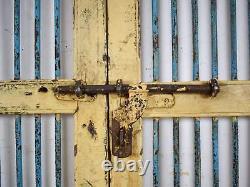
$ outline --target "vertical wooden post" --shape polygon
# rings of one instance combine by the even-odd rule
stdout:
[[[124,83],[132,83],[132,84],[140,82],[141,78],[140,69],[140,47],[139,43],[140,39],[139,28],[139,0],[129,0],[123,1],[109,0],[107,1],[108,13],[108,43],[109,67],[108,71],[109,77],[109,83],[116,83],[117,79],[122,79]],[[112,170],[111,175],[111,186],[127,187],[128,186],[142,186],[142,176],[140,176],[137,167],[137,172],[130,172],[126,170],[123,172],[116,172]],[[142,160],[142,131],[141,120],[133,124],[133,145],[132,155],[127,158],[121,159],[125,162],[132,160],[139,161],[137,160]],[[110,100],[113,100],[110,103],[110,119],[112,119],[112,111],[118,108],[124,100],[116,95],[110,95]],[[112,155],[112,162],[114,158]],[[111,128],[111,121],[110,126]]]
[[[109,186],[109,173],[104,171],[102,167],[102,162],[109,159],[108,153],[109,151],[109,146],[107,122],[107,111],[108,107],[105,95],[97,95],[93,102],[78,102],[78,108],[74,115],[75,121],[75,143],[74,147],[75,161],[75,186]],[[106,4],[105,0],[75,0],[74,3],[74,78],[78,80],[82,80],[89,84],[105,84],[107,77],[106,70],[107,58],[106,23]]]

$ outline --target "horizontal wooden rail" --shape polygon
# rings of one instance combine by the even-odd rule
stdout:
[[[143,117],[155,117],[159,118],[164,117],[199,117],[232,116],[250,116],[250,81],[219,81],[220,87],[220,91],[216,97],[211,97],[207,95],[189,93],[189,94],[178,93],[174,94],[154,94],[148,96],[148,105],[144,112]],[[56,87],[61,86],[72,85],[76,84],[74,80],[34,80],[30,81],[8,81],[0,82],[0,114],[38,114],[61,113],[75,113],[77,109],[77,101],[76,97],[69,96],[65,96],[62,98],[57,98],[54,92]],[[190,82],[162,83],[159,84],[176,84],[185,86],[186,85],[202,85],[208,82],[196,81]],[[165,106],[160,103],[165,101],[163,95],[170,96],[165,99],[172,99],[171,104]],[[80,102],[93,102],[95,98],[87,99],[81,99]],[[141,83],[142,86],[148,83]]]
[[[8,81],[0,82],[0,113],[3,114],[47,114],[52,113],[50,114],[57,113],[74,113],[77,107],[77,103],[73,101],[65,101],[59,100],[55,97],[53,89],[54,88],[59,85],[67,85],[74,84],[74,81],[66,81],[62,80],[58,81],[44,80],[34,80],[30,81]]]

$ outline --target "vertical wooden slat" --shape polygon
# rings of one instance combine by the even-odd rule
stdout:
[[[97,95],[93,102],[83,102],[79,101],[77,110],[74,115],[75,121],[75,143],[74,147],[75,165],[75,186],[110,186],[109,172],[105,172],[102,166],[102,161],[110,159],[109,150],[108,125],[108,105],[105,95]],[[86,81],[87,84],[105,84],[107,78],[106,73],[108,60],[107,47],[107,29],[106,18],[107,9],[106,0],[74,0],[74,78],[77,80],[81,80]],[[117,24],[115,28],[119,28]]]
[[[160,63],[159,58],[159,0],[152,0],[152,26],[153,54],[153,81],[159,81],[159,67]],[[160,186],[159,159],[159,119],[154,119],[153,122],[153,184],[155,187]]]
[[[54,20],[55,40],[55,78],[58,79],[60,78],[61,74],[61,67],[60,50],[60,17],[61,11],[60,13],[61,5],[61,0],[54,0]],[[61,186],[61,115],[59,114],[55,114],[55,169],[56,181],[56,185],[57,187]]]
[[[236,18],[236,0],[230,0],[230,6],[231,30],[231,80],[237,80],[237,37]],[[232,156],[233,154],[232,163],[233,161],[232,166],[233,167],[232,174],[232,186],[237,187],[235,186],[239,186],[239,161],[238,159],[239,155],[238,130],[238,122],[237,117],[232,117],[232,149],[233,151]]]
[[[35,170],[36,182],[36,186],[38,187],[42,186],[41,175],[41,115],[35,115]],[[41,6],[40,5],[40,0],[35,0],[35,79],[39,79],[41,78],[40,67],[40,14],[41,16],[40,10]]]
[[[2,177],[1,176],[2,172],[2,168],[1,165],[2,167],[1,160],[2,160],[1,157],[1,148],[0,150],[0,187],[1,187],[1,183],[2,185],[1,181]]]
[[[14,3],[14,78],[15,80],[19,80],[20,78],[20,0],[15,0]],[[21,122],[21,117],[20,115],[16,115],[15,120],[15,127],[16,147],[16,169],[17,181],[17,185],[18,187],[22,187],[23,185],[22,166],[22,149]]]
[[[159,161],[159,119],[154,119],[153,122],[153,183],[155,187],[161,186],[160,185],[160,178]]]
[[[56,114],[55,117],[55,171],[56,181],[56,185],[57,187],[61,186],[61,116],[60,114]]]
[[[211,42],[212,50],[211,48],[212,54],[211,53],[212,62],[212,78],[218,78],[218,57],[217,38],[217,0],[211,0]],[[218,119],[216,118],[212,118],[212,142],[213,162],[213,186],[219,186],[219,165],[218,138]]]
[[[250,52],[250,0],[248,0],[248,40],[249,46],[248,47]],[[249,51],[249,55],[250,57],[250,53]],[[249,59],[250,59],[250,58],[249,57]]]
[[[134,84],[141,82],[141,76],[140,71],[141,67],[140,60],[140,49],[139,8],[139,0],[130,0],[122,1],[112,0],[108,0],[108,44],[109,66],[108,75],[110,84],[115,84],[118,79],[122,79],[124,83]],[[116,172],[112,169],[111,176],[111,186],[127,187],[128,186],[142,186],[142,176],[139,175],[140,171],[138,168],[136,172],[129,172],[127,169],[123,172]],[[134,161],[142,160],[143,151],[142,148],[142,120],[138,120],[137,122],[133,124],[133,134],[132,151],[132,155],[126,158],[118,158],[126,162],[130,160],[136,160]],[[123,102],[127,98],[122,98],[114,94],[110,94],[110,100],[109,104],[110,112],[110,119],[112,119],[112,111],[118,109]],[[115,157],[111,156],[113,162]],[[110,127],[112,125],[110,121]]]
[[[177,0],[171,0],[171,16],[172,36],[172,79],[173,81],[177,81],[178,79],[178,34],[177,15]],[[180,186],[180,167],[179,148],[179,120],[178,118],[174,118],[173,121],[173,141],[174,167],[174,186]]]
[[[197,0],[192,0],[192,20],[193,46],[193,80],[199,80],[199,55],[198,36],[198,4]],[[194,164],[195,172],[195,186],[197,187],[201,186],[201,166],[200,139],[200,122],[199,118],[195,118],[194,121],[194,152],[195,160]]]

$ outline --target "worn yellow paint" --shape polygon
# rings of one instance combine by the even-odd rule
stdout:
[[[213,98],[209,96],[198,94],[170,94],[166,95],[162,94],[156,95],[148,95],[143,97],[147,100],[147,106],[144,111],[143,117],[202,117],[225,116],[250,116],[250,81],[219,81],[220,87],[221,90],[217,96]],[[0,114],[47,114],[56,112],[57,113],[75,113],[78,109],[79,104],[86,105],[91,104],[95,105],[98,99],[87,96],[78,100],[76,96],[66,95],[59,95],[54,93],[54,89],[58,86],[69,85],[74,85],[76,81],[70,80],[27,80],[25,81],[6,81],[0,82]],[[120,107],[127,98],[121,97],[115,94],[111,94],[110,97],[111,113]],[[203,84],[208,82],[197,81],[192,82],[182,82],[160,83],[161,84],[197,85]],[[134,94],[143,93],[145,94],[146,83],[141,83],[139,84],[143,89],[133,90]],[[41,91],[40,88],[46,89],[48,91]],[[98,95],[98,97],[106,97],[102,95]],[[80,101],[78,105],[76,101]]]
[[[171,107],[160,108],[152,107],[153,108],[148,107],[145,111],[143,117],[201,117],[205,117],[236,116],[250,116],[250,81],[219,81],[220,87],[220,91],[216,97],[212,97],[204,95],[198,94],[173,94],[174,98],[174,105]],[[198,82],[194,82],[174,83],[175,84],[194,84],[192,85],[204,84],[204,82]]]
[[[106,100],[106,96],[102,95],[98,95],[95,101],[89,103],[78,101],[78,110],[75,116],[75,186],[92,186],[97,187],[108,186],[109,180],[108,173],[105,173],[101,166],[103,160],[108,159],[108,151],[107,118],[106,109],[107,105]],[[105,46],[106,42],[106,11],[105,0],[75,0],[74,5],[74,79],[86,81],[87,84],[104,84],[106,80],[106,55],[107,55]]]
[[[77,103],[73,101],[60,101],[55,97],[53,89],[60,85],[69,85],[74,84],[74,81],[58,80],[35,80],[31,81],[6,81],[0,82],[0,114],[32,114],[36,113],[40,114],[55,113],[74,113],[77,108]]]
[[[130,0],[122,1],[112,0],[108,0],[108,15],[109,19],[108,24],[108,30],[109,34],[108,43],[108,47],[110,60],[109,69],[109,79],[110,83],[116,83],[117,79],[122,79],[124,83],[134,84],[139,83],[141,79],[140,70],[139,39],[140,41],[139,28],[139,0]],[[138,187],[142,185],[142,177],[138,175],[138,172],[130,172],[126,171],[122,172],[117,172],[111,171],[111,186],[127,187],[128,186],[138,186]],[[134,124],[133,137],[133,147],[132,154],[130,157],[123,159],[125,162],[132,159],[134,160],[138,160],[142,159],[142,124],[140,119]],[[112,94],[110,97],[110,119],[112,119],[112,112],[116,109],[122,104],[124,100],[117,96]],[[114,158],[112,156],[112,161]]]

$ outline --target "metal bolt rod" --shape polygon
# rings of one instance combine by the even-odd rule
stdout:
[[[115,85],[84,85],[78,82],[75,83],[77,84],[70,86],[58,86],[55,90],[56,93],[64,95],[68,95],[66,94],[81,96],[85,94],[89,95],[104,94],[115,93],[124,95],[128,94],[129,90],[131,90],[135,89],[135,87],[125,84],[119,83]],[[219,85],[217,80],[215,79],[211,79],[208,84],[200,85],[192,85],[162,84],[148,84],[147,86],[147,90],[152,94],[162,94],[183,93],[196,93],[210,95],[214,97],[216,96],[219,91]]]

